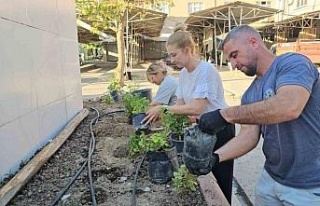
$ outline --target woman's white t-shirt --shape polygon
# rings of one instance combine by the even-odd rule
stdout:
[[[214,65],[204,61],[200,61],[196,69],[189,73],[185,67],[180,71],[178,84],[177,95],[177,99],[183,99],[186,104],[191,103],[193,99],[202,99],[207,98],[209,103],[206,106],[202,114],[211,111],[218,109],[226,108],[227,106],[224,97],[224,91],[220,75]]]

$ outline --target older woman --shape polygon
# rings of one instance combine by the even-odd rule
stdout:
[[[151,106],[162,105],[175,105],[176,103],[177,97],[175,93],[178,85],[177,80],[176,78],[170,75],[168,75],[168,69],[166,64],[162,61],[158,61],[151,64],[146,71],[147,78],[149,82],[150,82],[160,86],[155,96],[150,104]]]

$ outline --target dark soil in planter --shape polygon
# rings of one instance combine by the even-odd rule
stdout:
[[[107,105],[101,102],[85,102],[84,105],[87,108],[93,107],[98,109],[101,117],[96,125],[94,126],[96,135],[96,146],[92,156],[91,167],[97,202],[101,206],[131,206],[132,189],[135,172],[135,168],[138,163],[136,159],[129,158],[127,142],[129,134],[134,133],[134,126],[127,124],[127,116],[123,113],[118,113],[111,116],[105,114],[109,111],[123,109],[122,104]],[[77,172],[87,157],[91,135],[90,130],[90,123],[96,115],[94,110],[90,111],[89,116],[82,122],[64,144],[29,182],[16,196],[8,205],[29,206],[39,206],[50,205],[59,193]],[[137,206],[175,206],[179,205],[188,206],[202,206],[206,204],[199,189],[195,192],[190,192],[179,195],[173,191],[172,180],[166,184],[154,184],[148,180],[148,162],[144,161],[139,174],[137,182]],[[72,185],[58,205],[80,206],[85,205],[85,206],[92,205],[89,186],[87,167]]]

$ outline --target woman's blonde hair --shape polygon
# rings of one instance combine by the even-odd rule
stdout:
[[[168,68],[165,62],[161,60],[154,62],[150,65],[146,71],[146,73],[148,81],[150,81],[149,76],[150,78],[150,75],[154,74],[161,73],[165,76],[168,72]]]
[[[186,25],[182,23],[178,23],[173,30],[173,32],[169,37],[166,43],[166,46],[171,45],[175,45],[179,48],[182,49],[188,46],[191,48],[191,51],[195,56],[196,52],[196,45],[193,39],[191,34],[187,31],[186,32],[187,27]]]

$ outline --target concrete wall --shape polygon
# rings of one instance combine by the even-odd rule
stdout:
[[[17,171],[20,163],[29,159],[39,149],[58,133],[66,124],[72,118],[82,109],[81,81],[79,68],[77,34],[74,0],[45,0],[35,0],[31,1],[19,0],[1,1],[0,12],[0,68],[1,73],[0,78],[0,180]]]

